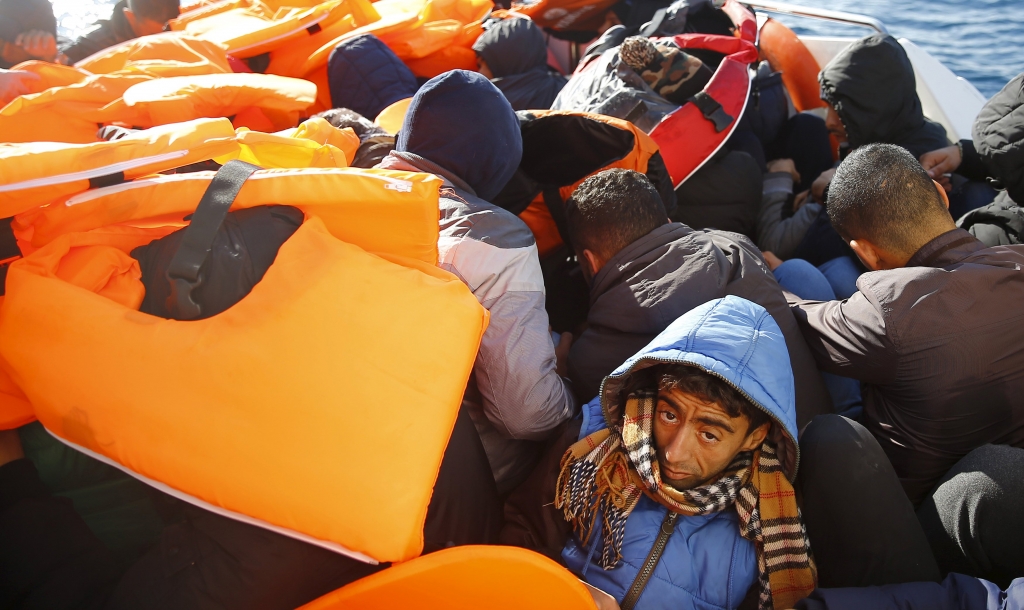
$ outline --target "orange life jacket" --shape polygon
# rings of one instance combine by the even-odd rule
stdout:
[[[422,531],[433,486],[487,320],[487,314],[461,280],[431,264],[393,252],[370,253],[333,235],[320,217],[308,214],[306,221],[283,246],[261,282],[235,306],[211,318],[186,322],[158,318],[136,311],[144,293],[138,265],[127,253],[167,230],[122,225],[63,235],[11,265],[0,315],[0,356],[11,379],[24,392],[42,424],[65,443],[199,506],[367,561],[402,562],[422,553]],[[375,179],[378,197],[361,198],[365,219],[380,216],[379,201],[402,200],[388,209],[397,234],[437,231],[437,201],[440,179],[408,173],[409,181]],[[280,192],[274,203],[291,204],[293,188]]]
[[[438,551],[363,578],[304,606],[299,610],[390,610],[396,608],[413,608],[457,610],[518,610],[524,608],[535,610],[595,610],[594,601],[581,581],[560,565],[541,555],[521,548],[504,546],[463,546]]]

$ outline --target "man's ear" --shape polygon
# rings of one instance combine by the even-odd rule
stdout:
[[[748,433],[747,437],[740,449],[741,452],[746,451],[752,451],[759,447],[764,441],[767,436],[771,426],[771,422],[766,422]]]
[[[867,241],[863,240],[849,240],[849,245],[861,261],[869,270],[876,271],[884,268],[882,258],[874,245]]]
[[[949,201],[948,196],[944,188],[938,182],[933,180],[933,183],[938,191],[944,203],[947,210],[949,209],[950,202]]]
[[[604,265],[603,259],[596,253],[588,249],[584,249],[582,253],[581,264],[585,265],[587,274],[591,278],[595,277]]]

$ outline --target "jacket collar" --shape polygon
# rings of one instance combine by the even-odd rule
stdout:
[[[460,178],[442,167],[416,154],[407,152],[391,151],[375,168],[430,173],[436,175],[455,188],[466,192],[477,198],[476,192]]]
[[[947,232],[931,240],[917,251],[907,263],[906,267],[943,267],[960,262],[971,254],[985,248],[984,244],[968,232],[962,229],[958,228]]]
[[[649,233],[633,242],[611,258],[594,277],[591,290],[591,304],[599,296],[618,283],[622,276],[623,272],[629,269],[636,260],[653,251],[677,240],[692,231],[685,225],[673,221],[660,226]]]

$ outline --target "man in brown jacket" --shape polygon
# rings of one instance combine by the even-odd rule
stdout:
[[[861,380],[864,385],[864,423],[888,456],[911,502],[922,506],[919,513],[941,565],[971,573],[983,567],[1024,571],[1024,528],[1009,524],[1024,514],[1024,448],[1024,431],[1024,246],[987,247],[964,230],[958,229],[948,212],[946,195],[908,151],[894,145],[874,144],[858,148],[838,167],[828,195],[827,211],[836,230],[871,271],[858,279],[858,292],[845,301],[811,302],[786,294],[792,310],[821,370]],[[997,483],[1006,475],[1006,485],[965,484],[963,476],[980,474]],[[974,568],[942,556],[956,546]],[[986,465],[977,452],[998,456]],[[970,470],[961,469],[957,462],[973,464]]]

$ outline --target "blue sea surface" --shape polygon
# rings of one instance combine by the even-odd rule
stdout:
[[[894,36],[908,38],[929,52],[956,73],[970,81],[988,98],[999,90],[1012,78],[1024,70],[1024,0],[786,0],[791,3],[869,15],[882,21]],[[71,39],[78,36],[98,19],[109,17],[114,0],[52,0],[61,35]],[[799,34],[820,35],[860,36],[872,33],[866,28],[789,16],[779,18]]]
[[[997,92],[1013,77],[1024,71],[1024,0],[785,0],[789,3],[867,15],[881,20],[893,36],[911,40],[937,58],[955,73],[971,82],[984,96],[990,97]],[[863,36],[874,32],[868,28],[783,15],[778,19],[802,35]]]

